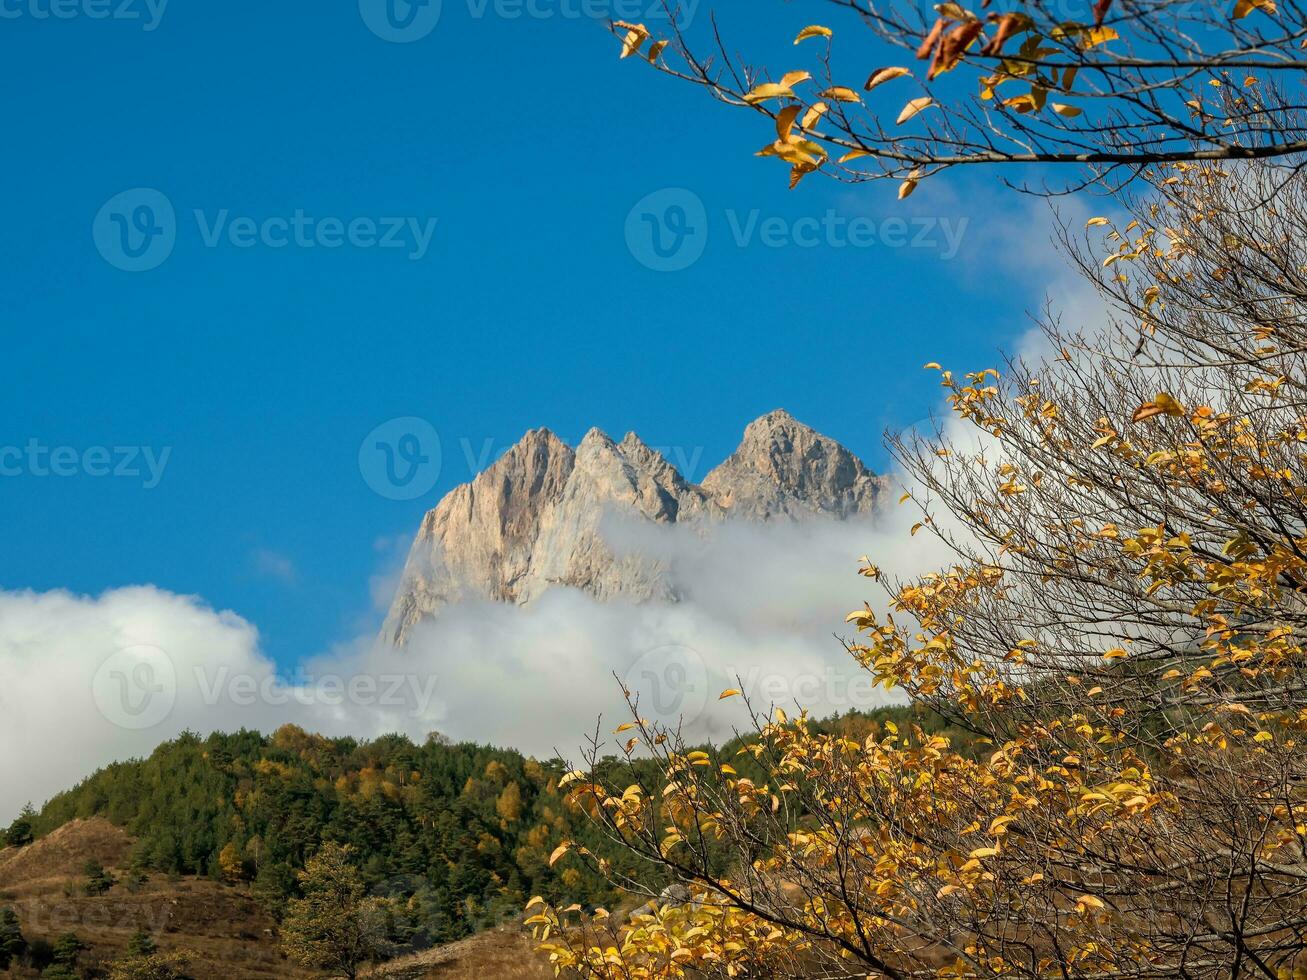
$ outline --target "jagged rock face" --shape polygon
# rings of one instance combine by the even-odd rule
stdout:
[[[765,520],[780,516],[832,515],[843,518],[871,511],[883,482],[843,446],[793,419],[787,412],[777,410],[761,417],[746,428],[743,440],[735,452],[705,478],[702,487],[732,516],[753,520]]]
[[[545,428],[531,431],[496,463],[469,483],[453,489],[423,520],[382,632],[383,641],[401,645],[418,622],[450,603],[471,598],[526,604],[556,584],[579,588],[602,600],[623,597],[640,601],[672,597],[659,560],[609,545],[611,532],[623,524],[686,524],[732,518],[754,521],[829,516],[843,519],[872,511],[882,484],[850,451],[777,410],[749,424],[739,448],[698,486],[688,482],[665,458],[630,432],[619,444],[593,428],[574,451]]]

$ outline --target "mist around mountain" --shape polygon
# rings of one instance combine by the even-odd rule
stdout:
[[[599,600],[676,600],[679,596],[666,558],[638,545],[640,528],[648,526],[701,528],[728,520],[756,524],[867,517],[874,512],[885,483],[846,448],[778,409],[749,424],[737,449],[699,484],[690,483],[667,459],[630,431],[619,443],[598,429],[591,429],[574,450],[546,428],[531,430],[489,469],[448,493],[423,519],[381,633],[382,641],[404,646],[419,622],[458,602],[485,600],[527,605],[554,587],[572,587]]]

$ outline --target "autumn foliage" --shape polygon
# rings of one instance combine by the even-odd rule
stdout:
[[[1307,319],[1307,183],[1280,167],[1186,163],[1150,172],[1150,189],[1121,216],[1066,231],[1064,244],[1104,300],[1103,318],[1085,333],[1045,323],[1045,356],[961,376],[939,371],[953,414],[931,435],[894,441],[911,488],[901,505],[921,510],[914,534],[939,536],[955,561],[921,580],[895,581],[871,564],[864,571],[886,596],[849,615],[853,664],[974,734],[979,753],[919,727],[886,725],[862,738],[752,703],[757,730],[736,755],[689,749],[673,730],[633,717],[628,757],[654,756],[660,779],[594,759],[566,779],[572,796],[624,855],[633,853],[688,889],[630,914],[533,902],[530,911],[543,951],[559,969],[597,978],[752,977],[1299,977],[1307,974],[1307,762],[1303,754],[1307,564]],[[552,860],[611,871],[607,854],[564,844]]]
[[[788,165],[791,187],[815,171],[851,182],[888,178],[898,181],[900,198],[943,169],[974,166],[1068,165],[1086,180],[1130,181],[1145,167],[1179,161],[1301,157],[1307,146],[1299,110],[1306,12],[1297,4],[1268,0],[992,0],[928,3],[911,0],[845,0],[805,5],[829,21],[806,25],[793,36],[794,54],[772,69],[739,52],[729,30],[713,15],[711,30],[692,31],[695,5],[667,0],[642,23],[613,22],[623,58],[646,61],[661,73],[704,87],[719,102],[770,117],[775,133],[757,153]]]

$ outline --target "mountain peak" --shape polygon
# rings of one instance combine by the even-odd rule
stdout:
[[[619,597],[637,601],[671,597],[666,570],[655,557],[629,553],[615,555],[605,536],[611,520],[653,525],[698,524],[729,518],[757,521],[826,517],[842,519],[872,511],[882,482],[845,448],[777,408],[750,423],[736,451],[699,485],[690,482],[659,452],[629,431],[619,445],[597,427],[589,430],[574,451],[547,428],[532,429],[472,482],[455,488],[424,518],[382,633],[387,642],[402,644],[420,619],[436,614],[441,607],[469,598],[526,604],[557,585],[579,589],[601,601]]]
[[[749,423],[737,450],[705,478],[702,485],[731,515],[762,521],[778,516],[799,517],[826,513],[842,518],[871,511],[883,483],[848,449],[793,418],[787,411],[778,408]]]

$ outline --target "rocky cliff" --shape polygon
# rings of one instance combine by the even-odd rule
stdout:
[[[750,423],[738,448],[698,485],[689,482],[661,455],[630,433],[619,443],[593,428],[574,450],[547,429],[533,429],[486,471],[447,494],[422,522],[381,635],[386,643],[403,644],[413,626],[445,605],[471,597],[526,604],[554,585],[573,586],[604,600],[618,596],[640,600],[671,597],[658,559],[611,545],[612,532],[623,525],[682,524],[732,519],[760,522],[824,517],[842,519],[871,512],[883,483],[844,447],[777,409]]]

